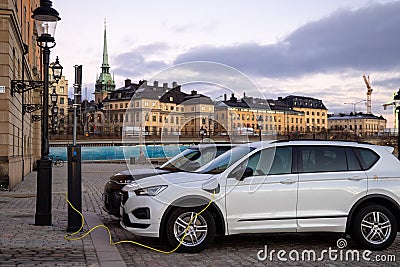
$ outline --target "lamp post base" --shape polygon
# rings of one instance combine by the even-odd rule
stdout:
[[[52,161],[49,159],[41,159],[37,161],[37,189],[36,206],[35,221],[35,225],[40,226],[51,225],[52,221],[51,207],[52,195]]]

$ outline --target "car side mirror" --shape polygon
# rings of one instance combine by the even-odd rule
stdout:
[[[249,167],[245,167],[247,168],[241,168],[236,171],[233,172],[228,175],[228,178],[235,178],[240,181],[248,177],[254,176],[253,175],[253,169]]]

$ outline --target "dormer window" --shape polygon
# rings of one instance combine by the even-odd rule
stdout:
[[[171,95],[169,98],[170,103],[171,102],[173,102],[173,97]]]

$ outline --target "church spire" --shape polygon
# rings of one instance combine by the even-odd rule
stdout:
[[[115,90],[115,82],[109,71],[110,69],[108,58],[107,40],[106,31],[106,21],[104,21],[104,32],[103,55],[101,68],[101,72],[97,78],[96,76],[95,93],[95,98],[97,103],[101,103],[107,96],[107,94],[114,90]]]
[[[103,56],[102,69],[102,73],[109,73],[109,69],[110,67],[108,61],[108,54],[107,43],[106,26],[106,18],[104,21],[104,35],[103,52]]]

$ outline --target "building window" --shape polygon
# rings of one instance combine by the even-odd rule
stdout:
[[[309,115],[309,111],[306,111],[306,115]]]
[[[179,124],[179,117],[176,117],[176,124]]]
[[[100,123],[101,123],[101,114],[97,114],[97,122]]]
[[[194,111],[194,107],[191,107],[191,111]]]
[[[139,102],[137,100],[135,103],[135,107],[139,107]]]
[[[153,115],[152,117],[152,121],[155,122],[157,121],[156,116],[157,115]]]
[[[111,104],[109,105],[110,109],[113,109],[113,104]]]
[[[201,110],[203,111],[206,111],[206,109],[203,105]]]
[[[138,123],[139,120],[139,114],[135,114],[135,118]]]
[[[306,121],[306,123],[309,123],[309,118],[307,118]]]
[[[64,93],[64,87],[62,86],[60,86],[59,92],[62,93]]]
[[[181,107],[181,112],[184,112],[184,107]]]
[[[123,103],[120,103],[120,107],[122,110],[123,106]]]
[[[60,108],[60,115],[64,115],[64,108]]]
[[[320,116],[320,114],[321,113],[317,112],[317,116]]]
[[[149,102],[147,101],[145,101],[144,104],[145,107],[148,107],[149,106]]]
[[[171,111],[175,110],[174,109],[174,106],[171,106]]]
[[[152,107],[156,107],[156,102],[152,102]]]
[[[205,125],[206,123],[206,118],[203,117],[202,120],[202,124]]]
[[[170,103],[171,102],[173,102],[173,97],[171,95],[169,98]]]
[[[120,114],[120,120],[118,121],[123,122],[124,115],[122,114]]]
[[[64,104],[64,97],[60,97],[60,103],[61,105]]]

